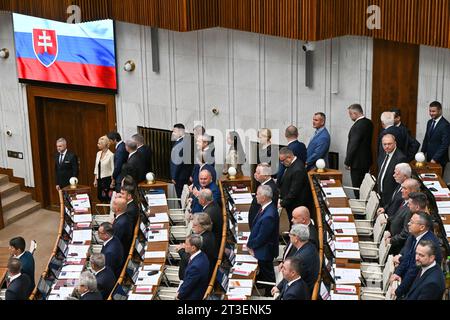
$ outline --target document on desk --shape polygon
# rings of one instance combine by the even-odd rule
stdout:
[[[238,212],[236,218],[238,224],[247,224],[248,222],[248,217],[249,213],[247,212]]]
[[[92,222],[92,215],[90,214],[75,214],[73,217],[73,222],[76,223],[88,222]]]
[[[229,287],[226,294],[228,295],[237,296],[235,295],[246,296],[251,296],[252,292],[252,288],[250,287],[235,287],[233,288]]]
[[[162,265],[160,264],[152,264],[148,265],[144,265],[140,270],[145,271],[160,271],[162,267]]]
[[[357,236],[357,234],[356,229],[334,229],[334,232],[336,236]]]
[[[145,252],[145,259],[154,259],[165,258],[166,256],[166,252],[164,251],[149,251]]]
[[[325,194],[327,198],[346,198],[346,195],[344,189],[341,187],[331,187],[329,188],[324,188],[322,189]]]
[[[348,285],[336,285],[335,289],[335,293],[342,294],[352,294],[356,295],[357,294],[357,290],[356,286]]]
[[[147,286],[136,286],[135,291],[137,293],[151,293],[153,290],[153,286],[149,285],[151,286],[145,285]]]
[[[450,208],[450,201],[437,201],[436,203],[438,208]]]
[[[162,198],[164,199],[149,199],[148,203],[150,207],[159,206],[166,206],[168,205],[167,202],[166,198]]]
[[[146,239],[150,242],[160,242],[169,241],[168,232],[168,230],[164,229],[160,230],[153,230],[148,232],[148,239]]]
[[[344,208],[329,208],[330,214],[333,215],[352,215],[352,213],[351,208],[347,207],[342,207]]]
[[[234,203],[237,205],[242,204],[242,205],[247,204],[251,204],[253,200],[252,198],[237,198],[239,199],[234,199]]]
[[[339,294],[332,292],[331,293],[331,300],[339,301],[346,300],[359,300],[359,299],[358,295],[343,294]]]
[[[162,273],[159,270],[157,274],[149,276],[148,273],[150,272],[146,271],[140,271],[138,275],[138,277],[136,283],[137,286],[141,285],[152,286],[157,285],[159,282],[160,277]]]
[[[84,243],[86,241],[91,241],[92,239],[92,231],[91,229],[87,229],[85,230],[74,230],[72,236],[72,242],[80,242]]]
[[[428,188],[442,189],[441,185],[439,181],[423,181],[423,184]]]
[[[169,221],[169,217],[167,213],[165,212],[161,213],[155,213],[154,217],[150,217],[150,219],[149,219],[151,224],[156,223],[168,223]]]
[[[419,177],[424,178],[437,178],[438,176],[434,173],[424,173],[419,175],[421,176]]]
[[[52,296],[53,294],[58,295],[59,299],[57,300],[63,300],[67,297],[71,296],[75,288],[76,287],[60,287],[57,289],[52,289],[51,292]]]
[[[229,288],[236,288],[241,287],[252,288],[253,286],[253,280],[232,279],[231,279],[229,281]]]
[[[68,257],[86,258],[87,256],[88,251],[90,247],[89,245],[74,245],[70,244],[68,247]]]
[[[336,238],[335,247],[335,249],[338,250],[355,250],[359,251],[359,243],[347,242],[338,242]]]
[[[337,259],[361,259],[360,252],[361,251],[354,251],[340,250],[336,250],[335,254]]]
[[[75,199],[77,200],[72,200],[71,204],[74,209],[81,208],[87,208],[89,209],[91,207],[89,199]]]
[[[77,272],[81,273],[83,271],[84,267],[84,265],[65,265],[61,270],[61,272]]]
[[[257,259],[250,255],[242,254],[237,254],[236,257],[236,261],[239,262],[245,262],[256,263],[258,262]]]
[[[81,272],[61,272],[59,275],[58,280],[74,279],[78,279],[80,278]]]
[[[438,209],[439,214],[444,215],[450,215],[450,207],[447,208],[443,207],[440,208],[439,206]]]
[[[334,222],[333,225],[335,229],[356,229],[356,226],[354,222]]]
[[[76,199],[81,200],[89,200],[89,195],[86,193],[82,194],[76,194]]]
[[[256,270],[257,266],[257,264],[246,263],[242,263],[238,262],[233,266],[232,271],[233,274],[247,276],[251,274],[252,272]]]
[[[334,267],[334,272],[336,284],[361,284],[360,280],[361,274],[360,269],[340,268],[338,268]]]
[[[133,301],[139,300],[140,301],[146,301],[153,300],[153,295],[151,294],[136,294],[132,293],[128,296],[128,300]]]

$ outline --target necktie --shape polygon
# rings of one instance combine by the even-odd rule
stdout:
[[[436,120],[433,120],[433,121],[430,131],[430,136],[433,134],[436,126]]]
[[[286,281],[280,293],[279,298],[281,300],[282,300],[285,293],[288,287],[288,282]]]
[[[379,173],[378,180],[379,191],[382,192],[383,190],[383,182],[384,176],[388,161],[389,157],[389,154],[386,154],[385,158],[382,165],[381,169]]]
[[[59,165],[63,164],[62,163],[63,157],[63,153],[60,153],[59,161]]]

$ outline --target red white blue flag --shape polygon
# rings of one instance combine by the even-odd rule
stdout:
[[[17,66],[19,79],[51,82],[111,89],[117,89],[116,68],[113,20],[105,20],[76,24],[70,24],[23,15],[13,13]]]

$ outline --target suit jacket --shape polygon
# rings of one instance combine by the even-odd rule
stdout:
[[[287,147],[293,152],[296,157],[303,161],[303,163],[306,163],[307,155],[307,150],[305,144],[297,140],[293,141],[294,142],[289,143]],[[280,161],[279,166],[279,168],[277,176],[277,179],[280,179],[282,176],[286,168]]]
[[[445,291],[445,281],[442,270],[437,263],[435,266],[427,270],[421,277],[417,277],[413,283],[406,297],[406,300],[442,300],[443,295]],[[421,270],[418,271],[421,272]]]
[[[58,185],[62,188],[67,186],[70,184],[69,181],[71,177],[78,177],[79,170],[78,167],[78,159],[76,155],[68,150],[67,151],[63,159],[61,164],[59,164],[59,160],[60,154],[58,153],[54,155],[55,163],[55,171],[56,185]]]
[[[127,161],[129,154],[126,149],[125,147],[125,143],[121,140],[117,146],[116,144],[116,149],[114,155],[114,167],[113,176],[112,176],[114,180],[119,181],[121,180],[120,175],[122,168],[123,164]]]
[[[122,244],[118,238],[112,237],[110,241],[105,246],[104,244],[101,251],[105,256],[105,265],[110,267],[114,273],[114,274],[117,279],[120,275],[124,261],[124,252]]]
[[[103,300],[107,300],[116,283],[116,278],[114,274],[114,273],[110,267],[106,266],[105,269],[100,272],[96,274],[97,286],[97,287],[103,298]]]
[[[396,255],[394,254],[398,254],[405,244],[406,241],[410,234],[409,232],[408,223],[412,215],[408,206],[401,206],[393,216],[388,217],[387,224],[387,228],[391,235],[391,245],[392,245],[390,253]]]
[[[328,167],[328,153],[330,145],[331,139],[328,131],[325,127],[323,130],[318,133],[314,135],[309,144],[307,150],[307,171],[315,167],[315,164],[318,159],[324,159]]]
[[[128,217],[125,212],[115,219],[113,224],[114,232],[114,237],[120,240],[121,243],[123,248],[125,258],[127,256],[128,256],[133,236],[133,228]]]
[[[136,184],[138,184],[146,179],[145,177],[147,172],[145,172],[145,168],[146,170],[144,159],[142,158],[140,153],[136,152],[130,156],[127,161],[127,162],[133,169],[134,175],[133,177],[136,182]],[[124,174],[122,173],[121,175],[123,179]]]
[[[216,183],[215,182],[211,182],[206,188],[211,190],[212,192],[214,201],[218,204],[221,205],[221,196],[220,191]],[[203,212],[203,208],[198,201],[198,199],[194,196],[193,195],[192,208],[192,213],[196,213]]]
[[[416,238],[412,235],[410,235],[407,240],[403,250],[402,249],[403,255],[401,258],[400,263],[394,273],[402,278],[401,284],[400,284],[395,293],[398,298],[404,297],[408,292],[418,273],[418,270],[416,266],[415,255],[416,242]],[[440,246],[439,241],[435,235],[430,230],[420,239],[433,241],[438,249]],[[442,261],[442,256],[440,248],[436,254],[436,261],[439,266]]]
[[[139,208],[136,202],[136,201],[133,200],[133,201],[127,204],[126,214],[132,226],[133,229],[138,220],[139,214]]]
[[[250,229],[251,230],[252,230],[255,218],[261,206],[257,203],[256,196],[254,196],[249,210],[248,222]],[[277,185],[273,179],[271,179],[264,185],[267,185],[271,187],[273,195],[272,202],[276,205],[277,205],[279,197],[279,193]]]
[[[394,191],[398,186],[393,176],[396,165],[400,163],[407,162],[407,160],[405,156],[399,148],[396,148],[388,165],[386,169],[386,172],[382,181],[377,180],[378,188],[379,193],[381,197],[381,201],[382,205],[389,202],[392,196]],[[383,150],[383,153],[379,155],[378,162],[378,168],[379,172],[381,171],[383,162],[385,158],[386,154]],[[383,192],[380,192],[380,183],[384,184],[383,185]]]
[[[29,290],[31,282],[29,277],[25,274],[21,274],[18,278],[12,281],[6,291],[5,298],[5,300],[27,300],[30,294],[30,290]]]
[[[304,167],[304,163],[297,158],[295,162],[291,164],[291,166],[286,169],[284,174],[280,181],[277,181],[280,191],[279,195],[281,200],[281,206],[291,211],[299,206],[303,206],[310,207],[312,200],[312,196],[311,191],[307,177],[307,173]]]
[[[88,292],[79,299],[81,300],[103,300],[102,294],[98,291],[93,291],[95,292]]]
[[[309,239],[308,241],[315,246],[318,251],[319,249],[319,244],[317,230],[315,226],[312,223],[308,226],[310,234]],[[283,261],[287,258],[295,255],[297,251],[297,249],[289,242],[286,246],[284,250],[283,257]]]
[[[345,165],[355,169],[369,169],[372,164],[372,151],[371,147],[373,134],[373,124],[371,120],[364,117],[354,123],[350,130],[348,135],[348,139],[346,155],[345,162],[344,160]]]
[[[19,259],[22,265],[21,270],[21,272],[25,274],[29,277],[30,281],[30,295],[33,290],[34,290],[35,284],[35,263],[33,255],[28,251],[25,251],[23,255]]]
[[[308,242],[295,252],[294,256],[299,257],[302,261],[301,266],[302,264],[302,272],[301,277],[305,282],[309,290],[310,295],[314,288],[315,283],[318,277],[320,266],[320,260],[318,252],[315,246],[312,243]]]
[[[436,126],[433,132],[431,134],[431,129],[433,122],[432,118],[428,121],[426,133],[424,138],[421,151],[425,153],[428,161],[434,160],[441,164],[444,169],[449,159],[448,150],[450,143],[450,125],[448,121],[443,117],[442,117]]]
[[[209,265],[209,262],[207,256],[204,252],[200,252],[197,256],[196,255],[188,265],[186,269],[184,278],[183,282],[178,291],[178,296],[179,300],[202,300],[208,286],[209,270],[205,266]]]
[[[137,149],[137,153],[139,153],[140,154],[144,164],[145,174],[149,173],[147,172],[152,172],[152,166],[151,159],[152,153],[151,148],[147,145],[143,145]],[[145,175],[144,178],[145,180]]]
[[[187,155],[191,153],[191,146],[190,139],[183,138],[179,140],[174,143],[171,151],[170,168],[171,179],[176,181],[183,185],[188,183],[189,179],[192,169],[191,158]],[[184,150],[187,150],[186,157],[184,154]]]
[[[253,249],[256,259],[263,261],[273,261],[274,258],[278,256],[279,244],[279,218],[277,209],[272,201],[256,218],[247,243],[247,247]]]
[[[281,290],[280,289],[280,294],[277,298],[277,300],[310,300],[310,296],[309,291],[305,282],[302,278],[301,278],[294,282],[289,286],[285,279],[283,282],[283,286]]]
[[[378,140],[378,154],[384,154],[384,150],[382,144],[382,137],[387,134],[391,134],[396,138],[397,148],[399,148],[402,152],[402,153],[406,155],[407,150],[405,150],[405,148],[407,141],[407,136],[406,136],[404,131],[398,127],[394,126],[382,130],[379,135]]]
[[[419,150],[420,146],[420,144],[412,135],[409,129],[402,123],[397,127],[402,131],[402,133],[406,138],[405,146],[401,149],[405,150],[405,155],[408,159],[408,163],[414,160],[415,156]]]
[[[389,202],[384,205],[384,207],[385,213],[389,216],[391,216],[395,214],[402,204],[403,204],[404,200],[402,197],[401,189],[401,185],[398,184],[391,197]]]
[[[214,201],[213,202],[209,204],[204,208],[203,207],[203,212],[207,213],[211,219],[212,223],[213,223],[212,230],[213,233],[215,237],[216,243],[217,248],[220,248],[221,240],[222,240],[223,222],[223,218],[222,211],[219,205]]]
[[[192,177],[193,184],[198,190],[200,187],[199,179],[200,167],[202,171],[203,170],[207,170],[211,173],[212,177],[212,182],[216,182],[217,180],[217,174],[214,166],[210,164],[205,164],[201,165],[199,164],[195,164],[193,169],[191,177]]]

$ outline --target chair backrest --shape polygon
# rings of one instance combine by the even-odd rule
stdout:
[[[388,257],[389,251],[391,247],[391,244],[386,244],[386,242],[385,241],[381,241],[379,249],[379,264],[381,265],[385,265],[386,261],[386,260]]]
[[[187,201],[189,196],[189,188],[187,184],[186,183],[183,187],[182,193],[181,196],[181,208],[184,209],[186,208]]]
[[[371,192],[375,186],[375,179],[370,173],[366,173],[360,187],[360,195],[359,199],[365,201],[369,198]]]
[[[385,219],[384,219],[383,215],[380,214],[377,218],[374,225],[373,232],[374,242],[376,243],[380,243],[381,241],[386,227],[386,223],[384,223]]]
[[[29,252],[33,255],[37,248],[37,244],[36,240],[32,240],[30,243],[30,245]]]
[[[374,191],[371,191],[370,194],[366,207],[365,212],[366,220],[373,221],[376,212],[378,208],[379,202],[379,198],[378,194]]]
[[[392,274],[393,274],[394,270],[393,265],[394,267],[393,259],[393,255],[389,255],[387,261],[383,270],[383,292],[386,293],[388,289],[389,285],[389,281]]]

